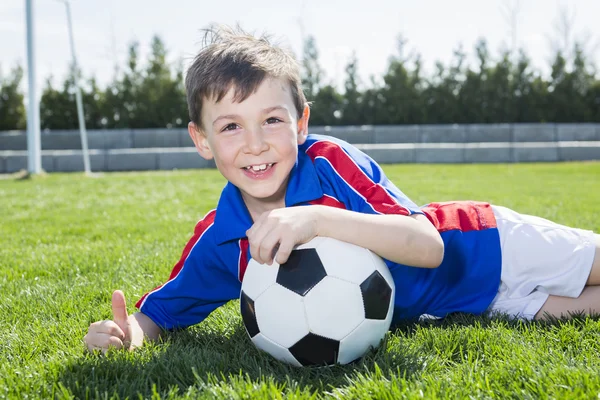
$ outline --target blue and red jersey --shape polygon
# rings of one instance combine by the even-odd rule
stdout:
[[[497,293],[500,283],[501,260],[500,243],[495,218],[489,203],[477,202],[456,202],[432,203],[419,208],[388,179],[378,164],[368,156],[344,141],[322,135],[309,135],[305,143],[299,147],[298,159],[291,172],[285,197],[285,207],[321,204],[369,214],[397,214],[402,215],[423,214],[434,224],[444,241],[445,251],[443,262],[438,268],[431,269],[411,267],[385,260],[395,281],[396,288],[394,320],[417,318],[423,313],[441,317],[453,312],[481,313],[486,310]],[[146,294],[135,305],[163,329],[181,328],[199,323],[218,307],[233,299],[239,298],[242,280],[250,257],[249,244],[245,233],[253,223],[239,190],[229,182],[223,190],[216,209],[210,211],[196,226],[194,234],[185,247],[181,258],[174,267],[167,282]]]

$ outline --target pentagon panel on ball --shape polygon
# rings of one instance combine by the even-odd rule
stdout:
[[[281,361],[297,366],[318,366],[349,363],[360,358],[370,349],[378,346],[388,330],[392,320],[394,304],[395,288],[390,272],[382,259],[367,249],[331,238],[319,237],[295,248],[286,263],[269,265],[250,260],[244,276],[240,298],[240,308],[245,328],[254,345]]]
[[[276,282],[280,285],[302,296],[304,296],[327,275],[324,267],[315,248],[309,248],[307,249],[297,249],[291,253],[287,262],[278,270]]]

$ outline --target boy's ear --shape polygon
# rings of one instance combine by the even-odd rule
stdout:
[[[303,111],[302,116],[298,121],[298,144],[303,144],[306,140],[308,133],[308,126],[310,115],[310,108],[308,103],[306,103]]]
[[[204,159],[209,160],[213,158],[212,152],[209,145],[206,134],[201,129],[196,123],[190,121],[188,124],[188,132],[198,152]]]

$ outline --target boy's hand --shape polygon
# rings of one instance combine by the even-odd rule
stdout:
[[[116,289],[112,296],[112,302],[113,320],[107,320],[95,322],[90,325],[88,329],[88,333],[85,335],[84,340],[89,351],[101,350],[104,355],[110,348],[120,349],[122,348],[131,349],[140,345],[143,338],[143,333],[136,332],[139,327],[135,322],[132,328],[132,319],[128,316],[126,308],[126,301],[122,291]]]
[[[275,261],[280,264],[286,263],[294,246],[308,242],[318,235],[319,206],[313,206],[307,207],[299,206],[277,209],[263,213],[246,233],[249,241],[252,258],[262,264],[271,264]]]

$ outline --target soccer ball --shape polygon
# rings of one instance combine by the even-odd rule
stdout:
[[[247,332],[255,346],[278,359],[296,366],[346,364],[360,358],[371,348],[376,348],[390,327],[393,311],[395,288],[390,272],[382,259],[367,249],[331,238],[317,237],[307,243],[295,248],[286,263],[280,265],[275,262],[270,266],[250,260],[243,279],[240,297],[241,314]]]

